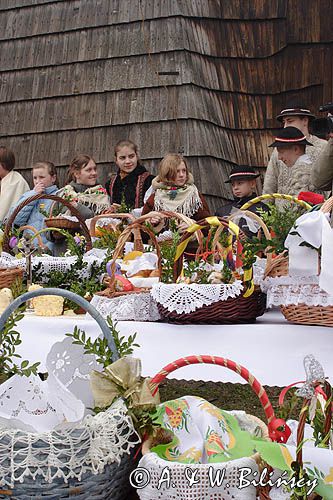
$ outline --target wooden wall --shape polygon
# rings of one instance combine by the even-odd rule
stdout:
[[[198,185],[214,208],[231,195],[224,183],[232,166],[238,164],[255,166],[263,171],[268,161],[272,130],[278,125],[274,117],[291,98],[317,109],[320,104],[332,100],[333,62],[332,57],[333,37],[329,15],[333,10],[333,0],[115,0],[0,0],[0,142],[12,148],[16,152],[18,168],[29,177],[31,164],[36,160],[49,159],[58,166],[62,182],[69,162],[78,151],[92,154],[101,168],[101,177],[104,181],[111,169],[114,145],[118,140],[128,137],[138,143],[144,163],[155,172],[160,159],[167,152],[182,151],[188,158]]]

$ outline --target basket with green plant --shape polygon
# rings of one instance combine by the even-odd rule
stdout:
[[[273,194],[265,194],[251,200],[241,207],[241,211],[247,211],[247,215],[250,216],[249,212],[249,208],[256,203],[273,199],[283,200],[293,204],[290,206],[287,204],[279,206],[273,203],[267,203],[269,210],[265,211],[259,208],[257,212],[269,234],[266,231],[260,232],[258,236],[254,236],[245,243],[244,248],[255,255],[264,255],[268,258],[264,276],[274,277],[288,275],[288,254],[284,244],[289,232],[297,219],[301,215],[302,211],[312,209],[311,205],[305,201],[292,196],[275,193]]]
[[[160,283],[153,286],[152,294],[158,305],[161,316],[165,321],[186,323],[213,323],[224,324],[254,321],[257,316],[263,314],[265,307],[265,298],[262,293],[254,288],[252,263],[254,259],[251,254],[244,254],[240,240],[241,232],[236,224],[214,217],[209,217],[189,227],[183,234],[178,243],[172,264],[173,279],[171,283]],[[208,234],[203,241],[205,250],[199,249],[194,262],[185,259],[187,246],[196,230],[208,230]]]

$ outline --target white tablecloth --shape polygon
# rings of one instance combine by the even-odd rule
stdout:
[[[283,386],[304,379],[303,357],[311,352],[321,363],[327,376],[333,381],[333,328],[295,325],[287,322],[278,310],[268,312],[254,324],[240,325],[173,325],[161,323],[118,322],[118,328],[123,336],[137,332],[137,343],[141,345],[133,353],[142,360],[143,376],[152,376],[167,364],[181,357],[197,354],[207,354],[226,357],[243,365],[263,384]],[[100,334],[98,324],[84,316],[47,318],[28,315],[17,326],[22,335],[22,343],[18,351],[24,358],[32,362],[39,361],[45,362],[46,356],[52,344],[63,339],[65,334],[73,331],[75,324],[93,338]],[[242,378],[225,368],[208,365],[195,365],[180,369],[169,376],[174,378],[219,381],[242,382]]]

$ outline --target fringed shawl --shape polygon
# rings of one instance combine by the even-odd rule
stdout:
[[[189,217],[191,217],[203,206],[199,194],[197,187],[195,186],[192,174],[189,174],[189,179],[186,185],[182,187],[172,186],[167,185],[159,181],[159,177],[156,177],[152,182],[152,186],[155,191],[154,204],[154,210],[159,211],[171,211],[184,214]]]

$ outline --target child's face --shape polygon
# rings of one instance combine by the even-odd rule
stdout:
[[[249,196],[255,191],[255,180],[235,180],[231,182],[233,195],[238,198],[241,198]]]
[[[132,172],[137,166],[138,162],[138,157],[134,150],[127,146],[123,146],[118,150],[116,155],[115,162],[118,167],[123,174],[128,174]]]
[[[182,161],[177,168],[176,176],[174,182],[175,185],[181,187],[182,187],[186,184],[188,175],[186,166],[184,162]]]
[[[46,167],[44,168],[37,168],[33,169],[33,182],[35,187],[38,184],[42,184],[45,188],[49,187],[54,184],[56,180],[56,176],[48,173],[48,169]]]
[[[82,168],[79,172],[74,172],[74,175],[77,183],[88,186],[95,186],[97,181],[97,167],[94,161],[90,160],[87,165]]]

